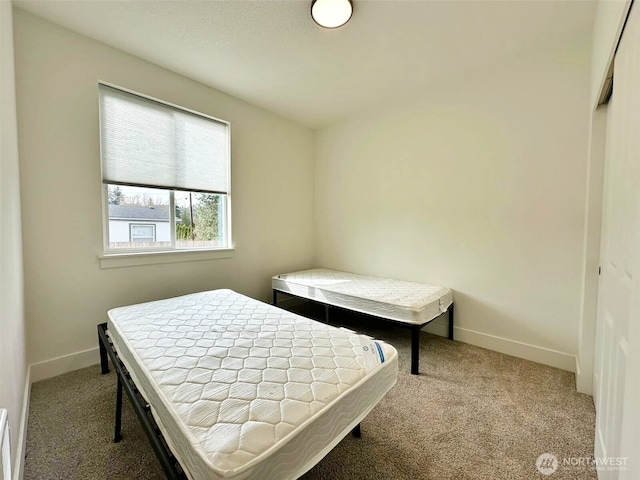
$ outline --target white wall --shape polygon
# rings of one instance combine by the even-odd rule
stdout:
[[[95,325],[106,320],[107,309],[117,306],[215,288],[229,288],[265,300],[269,299],[270,276],[279,272],[313,266],[313,132],[220,92],[18,10],[14,10],[19,137],[21,152],[21,174],[25,267],[26,314],[29,340],[28,361],[39,362],[97,347]],[[120,268],[100,269],[98,258],[102,251],[102,233],[97,84],[100,79],[231,122],[233,236],[236,249],[234,258]],[[83,366],[64,359],[54,363],[63,370]],[[96,361],[94,350],[81,357]],[[64,218],[65,227],[60,229],[60,218]]]
[[[9,412],[9,424],[11,431],[11,444],[12,464],[18,469],[17,453],[21,448],[20,432],[27,371],[23,298],[23,278],[18,161],[18,152],[13,44],[12,11],[10,2],[0,1],[0,178],[0,408],[7,408]]]
[[[556,47],[551,51],[527,55],[398,104],[381,107],[319,131],[316,137],[316,202],[318,265],[356,272],[444,285],[454,288],[458,339],[574,371],[580,303],[589,113],[589,39],[587,31],[573,46]]]

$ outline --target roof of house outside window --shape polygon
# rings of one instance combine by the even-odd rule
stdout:
[[[165,205],[155,206],[127,205],[128,204],[117,205],[109,204],[109,220],[130,220],[143,221],[166,222],[170,222],[169,207]]]

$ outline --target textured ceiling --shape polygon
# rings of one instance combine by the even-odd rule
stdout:
[[[354,15],[346,26],[333,30],[320,29],[310,18],[310,0],[110,1],[77,0],[13,1],[20,8],[308,126],[318,127],[354,113],[428,88],[436,82],[443,82],[541,45],[546,47],[572,40],[579,35],[587,41],[596,5],[589,1],[555,0],[456,1],[354,0]]]

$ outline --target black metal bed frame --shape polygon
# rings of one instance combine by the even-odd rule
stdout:
[[[102,375],[109,373],[109,357],[116,371],[117,381],[114,443],[120,442],[122,438],[121,428],[122,420],[123,388],[130,401],[143,429],[146,434],[167,478],[171,480],[188,480],[180,464],[172,453],[153,417],[150,406],[141,394],[119,356],[107,333],[107,323],[102,323],[97,325],[101,370]],[[351,432],[354,437],[361,438],[361,424],[358,424]]]
[[[117,383],[114,442],[118,442],[122,439],[121,428],[123,393],[124,389],[160,463],[168,479],[175,480],[186,480],[187,478],[181,466],[171,452],[151,413],[149,405],[140,393],[129,373],[119,357],[107,333],[107,322],[97,325],[101,366],[101,373],[105,374],[109,372],[108,360],[109,356],[116,371]]]
[[[338,309],[388,322],[390,322],[411,330],[411,374],[415,375],[419,375],[419,358],[420,336],[420,330],[429,323],[439,317],[436,317],[422,324],[410,324],[400,321],[365,313],[355,311],[345,307],[340,307],[305,297],[300,296],[287,292],[281,290],[273,289],[273,296],[272,305],[277,306],[278,299],[277,296],[279,293],[306,300],[325,306],[325,322],[330,324],[330,308]],[[448,340],[454,340],[454,305],[453,301],[445,313],[448,313]]]

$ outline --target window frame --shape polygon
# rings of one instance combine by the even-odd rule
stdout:
[[[171,233],[170,245],[138,248],[134,247],[128,248],[111,248],[109,238],[109,224],[110,220],[109,213],[108,190],[109,184],[102,183],[102,190],[103,216],[103,254],[101,258],[113,255],[134,255],[150,253],[177,253],[195,251],[233,251],[234,249],[231,239],[231,218],[230,195],[219,194],[222,201],[222,205],[220,209],[224,214],[222,221],[222,230],[223,246],[215,247],[210,246],[181,248],[176,247],[176,229],[175,214],[170,214],[170,235]],[[170,197],[169,208],[170,212],[175,212],[175,190],[161,190],[170,193]]]
[[[228,121],[129,89],[108,82],[98,81],[97,90],[99,102],[99,86],[103,85],[154,102],[216,122],[225,124],[227,128],[227,193],[218,193],[223,201],[220,209],[223,214],[222,225],[222,246],[216,247],[207,246],[203,247],[177,248],[176,243],[177,236],[175,214],[170,213],[170,230],[171,238],[169,246],[146,247],[140,248],[111,248],[109,238],[109,220],[108,183],[104,183],[102,148],[100,148],[100,174],[102,205],[103,241],[103,253],[99,256],[101,267],[105,268],[153,263],[172,263],[180,260],[173,260],[166,258],[166,254],[182,254],[190,252],[212,252],[211,258],[228,258],[233,256],[234,249],[232,239],[231,196],[231,172],[232,168],[231,155],[231,144],[232,140],[231,123]],[[157,188],[162,191],[168,192],[170,197],[170,212],[175,212],[175,192],[183,189]],[[147,257],[151,261],[139,260],[110,262],[106,261],[110,258],[117,258],[122,259],[127,256],[140,257]],[[99,126],[99,141],[102,142],[102,131]],[[153,254],[163,254],[164,260]],[[122,183],[123,186],[142,186]],[[100,126],[101,118],[99,113],[98,118]],[[191,193],[210,193],[195,191]]]

